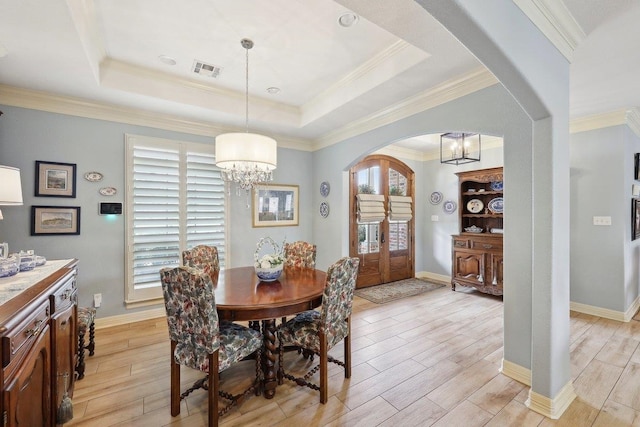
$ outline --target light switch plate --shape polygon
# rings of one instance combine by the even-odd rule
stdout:
[[[602,226],[610,226],[611,224],[611,217],[609,216],[594,216],[593,219],[593,225]]]

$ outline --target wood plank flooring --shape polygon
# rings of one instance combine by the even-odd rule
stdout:
[[[456,292],[443,288],[379,306],[356,296],[352,321],[352,377],[346,381],[341,367],[330,363],[328,403],[320,406],[318,392],[288,382],[278,387],[275,398],[252,397],[220,419],[222,426],[435,426],[439,427],[512,426],[640,426],[640,321],[624,323],[577,313],[571,315],[571,367],[577,398],[559,420],[550,420],[526,408],[529,388],[497,372],[502,356],[502,299],[463,289]],[[180,416],[171,418],[169,407],[169,344],[165,318],[97,330],[95,356],[86,358],[86,378],[77,382],[73,398],[74,418],[67,426],[206,426],[206,394],[199,389],[182,402]],[[239,364],[222,373],[221,386],[232,391],[249,383],[255,365],[251,361]],[[309,363],[292,351],[284,356],[287,370],[300,373]],[[202,375],[198,372],[182,367],[182,382],[186,387]],[[334,357],[342,358],[342,344],[330,351]]]

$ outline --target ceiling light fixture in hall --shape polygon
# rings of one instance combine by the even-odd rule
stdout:
[[[249,74],[249,51],[253,46],[253,42],[248,39],[241,39],[241,45],[246,51],[245,106],[245,132],[219,134],[215,139],[215,163],[221,170],[223,181],[230,183],[236,183],[238,194],[242,188],[248,193],[258,184],[273,180],[273,172],[277,165],[277,142],[272,138],[262,135],[249,132],[249,124],[248,120],[249,114],[248,88]]]
[[[440,159],[441,163],[457,165],[468,163],[476,161],[480,161],[481,147],[481,138],[480,134],[457,132],[450,132],[440,135]]]

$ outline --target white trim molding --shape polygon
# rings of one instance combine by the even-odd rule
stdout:
[[[586,314],[622,322],[629,322],[633,317],[640,307],[640,295],[634,301],[627,310],[623,312],[580,303],[574,302],[570,302],[570,310]]]
[[[586,34],[566,7],[563,2],[555,0],[514,0],[514,2],[532,22],[570,62],[572,61],[573,53],[580,42],[586,38]]]
[[[531,390],[529,392],[529,397],[525,403],[528,408],[545,416],[552,419],[559,419],[564,412],[576,397],[577,397],[572,383],[570,380],[559,392],[553,399],[550,398],[537,393]]]
[[[424,271],[416,272],[415,277],[428,280],[438,283],[449,285],[451,284],[451,277],[448,275],[443,275],[435,273]]]
[[[503,357],[502,364],[500,370],[501,373],[519,382],[528,386],[531,386],[531,370],[504,359]]]
[[[166,315],[165,307],[161,307],[148,310],[101,318],[96,318],[95,323],[96,329],[100,329],[148,320],[165,317]]]

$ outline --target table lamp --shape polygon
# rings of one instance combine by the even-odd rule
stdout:
[[[20,170],[12,167],[0,165],[0,205],[22,205],[23,203],[20,174]],[[0,220],[4,219],[0,210]]]

